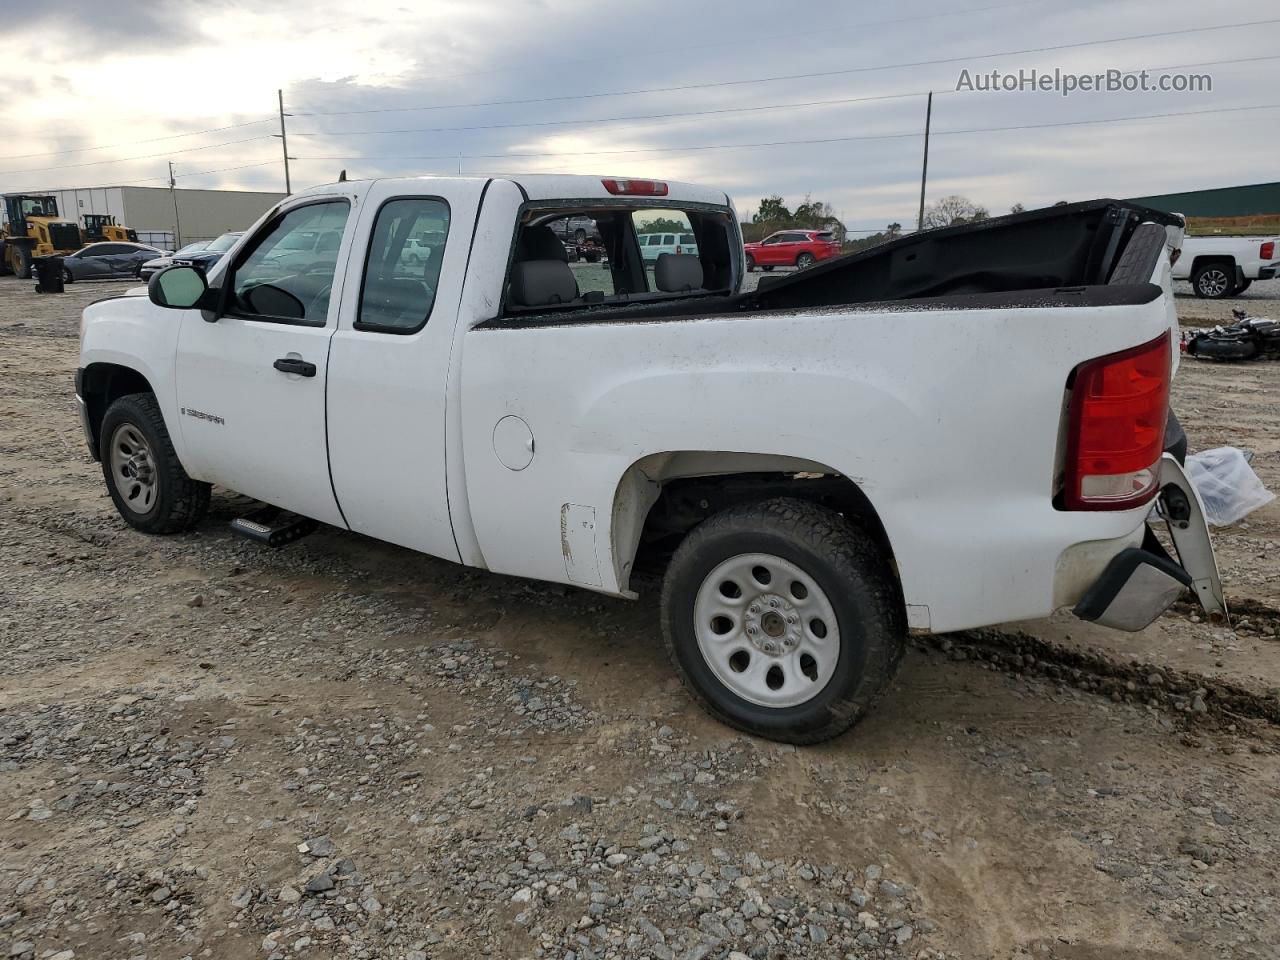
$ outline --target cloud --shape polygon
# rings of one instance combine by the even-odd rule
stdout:
[[[0,160],[2,189],[131,181],[165,172],[168,157],[12,176],[3,171],[173,151],[180,175],[262,162],[267,165],[190,178],[186,185],[278,189],[279,141],[271,138],[276,87],[285,88],[296,185],[332,180],[345,167],[353,177],[492,172],[574,172],[687,179],[724,186],[745,214],[764,196],[779,192],[792,205],[808,194],[827,201],[856,229],[913,221],[918,201],[925,91],[935,90],[929,196],[961,192],[994,211],[1104,194],[1125,196],[1272,179],[1280,125],[1268,111],[1055,127],[1046,124],[1274,102],[1267,85],[1276,61],[1213,66],[1212,94],[955,93],[960,69],[1122,70],[1271,55],[1280,28],[1224,30],[991,58],[976,55],[1260,19],[1261,13],[1206,13],[1192,0],[1167,0],[1155,22],[1147,10],[1094,1],[1071,4],[1005,0],[968,0],[970,11],[933,7],[865,13],[837,0],[808,2],[802,19],[782,16],[768,0],[740,0],[728,21],[721,6],[650,0],[639,13],[619,13],[587,0],[448,0],[412,6],[397,0],[313,0],[285,5],[206,8],[124,2],[86,15],[65,1],[36,7],[20,22],[20,41],[79,32],[72,15],[87,17],[95,34],[86,54],[51,46],[49,80],[0,64],[0,83],[29,83],[21,98],[0,104],[8,154],[77,149],[260,120],[249,128],[42,160]]]

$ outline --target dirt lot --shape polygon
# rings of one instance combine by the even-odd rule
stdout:
[[[329,528],[278,553],[229,535],[226,523],[245,503],[218,491],[210,520],[192,536],[150,540],[119,522],[81,439],[71,391],[79,308],[111,289],[78,285],[63,297],[36,297],[29,284],[0,280],[0,650],[0,956],[27,958],[554,958],[1032,957],[1037,958],[1277,957],[1280,926],[1280,503],[1216,535],[1221,566],[1238,618],[1234,632],[1179,608],[1137,636],[1093,630],[1069,618],[916,643],[894,686],[869,719],[835,744],[799,751],[739,736],[707,719],[682,695],[661,652],[652,582],[637,603],[469,571]],[[1186,361],[1173,394],[1193,447],[1247,446],[1265,483],[1280,491],[1280,362],[1218,366]],[[1188,324],[1228,318],[1230,305],[1178,299]],[[1257,284],[1241,303],[1280,317],[1280,284]]]

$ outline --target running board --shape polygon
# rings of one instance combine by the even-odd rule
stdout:
[[[232,520],[230,526],[233,532],[273,547],[280,547],[296,541],[314,532],[320,526],[315,520],[284,511],[272,506],[266,506],[243,517]]]

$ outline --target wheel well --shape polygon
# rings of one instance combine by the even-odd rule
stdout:
[[[1203,266],[1207,266],[1214,263],[1225,265],[1229,267],[1234,266],[1235,261],[1233,257],[1226,255],[1201,255],[1194,259],[1191,266],[1191,274]]]
[[[613,510],[613,550],[620,586],[626,590],[634,570],[655,571],[663,566],[685,534],[707,518],[730,507],[781,497],[791,497],[817,503],[836,511],[867,533],[876,543],[896,579],[896,565],[888,535],[872,503],[853,480],[820,463],[791,457],[750,454],[682,452],[648,456],[628,469],[618,487]]]
[[[115,400],[122,396],[137,393],[154,393],[152,386],[142,374],[131,368],[120,365],[105,363],[94,363],[84,369],[80,381],[80,395],[85,404],[93,440],[93,447],[96,458],[99,442],[101,425],[107,410]]]

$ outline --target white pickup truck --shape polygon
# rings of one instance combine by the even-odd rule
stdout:
[[[1172,275],[1175,280],[1189,280],[1197,297],[1215,299],[1232,297],[1244,292],[1254,280],[1266,280],[1280,277],[1280,237],[1252,236],[1188,236],[1183,239],[1180,256],[1176,260]]]
[[[77,388],[87,440],[121,516],[140,531],[174,534],[201,523],[214,483],[272,506],[233,527],[275,544],[324,522],[474,567],[634,597],[636,557],[665,565],[660,616],[670,658],[694,696],[723,721],[755,734],[804,744],[845,731],[889,680],[910,633],[951,631],[1046,615],[1067,606],[1084,618],[1128,630],[1143,628],[1189,588],[1209,612],[1226,612],[1201,506],[1166,439],[1169,385],[1176,364],[1169,259],[1183,232],[1180,218],[1110,200],[1069,205],[903,238],[743,293],[744,251],[733,206],[723,192],[675,182],[533,175],[516,179],[420,178],[337,183],[289,197],[268,213],[206,276],[175,265],[152,277],[148,295],[99,301],[84,312]],[[571,267],[548,222],[587,215],[598,224],[608,263]],[[636,228],[659,218],[686,223],[697,244],[646,269]],[[401,255],[412,236],[443,237],[441,254],[416,264]],[[306,258],[277,256],[296,233],[331,236]],[[1146,526],[1155,502],[1174,539],[1175,561]]]

